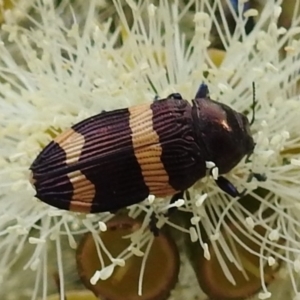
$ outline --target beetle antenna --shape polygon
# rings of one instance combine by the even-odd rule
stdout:
[[[253,98],[252,109],[252,118],[250,122],[250,126],[254,123],[255,119],[255,110],[257,102],[256,99],[255,83],[256,82],[252,82],[253,97],[252,100]]]

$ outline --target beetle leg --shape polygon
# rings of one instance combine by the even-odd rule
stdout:
[[[153,212],[150,217],[149,228],[151,232],[152,232],[155,237],[159,236],[159,229],[156,224],[157,224],[158,219],[157,218],[155,214],[155,212]]]
[[[229,180],[222,176],[219,176],[215,181],[219,188],[228,194],[233,197],[242,196],[245,191],[241,192],[243,193],[238,192],[238,191],[236,188]]]
[[[238,192],[238,190],[236,188],[229,180],[222,176],[219,176],[217,180],[215,180],[216,183],[219,187],[221,189],[228,194],[233,197],[243,197],[247,191],[247,189],[245,189],[241,192]],[[257,173],[251,172],[247,180],[247,182],[251,182],[252,179],[255,178],[259,181],[266,181],[267,179],[266,175],[264,174]]]
[[[251,157],[253,154],[253,150],[252,152],[247,155],[246,155],[245,159],[245,163],[247,163],[251,162]],[[256,145],[256,143],[254,143],[254,148]]]
[[[174,93],[170,94],[167,98],[169,98],[177,100],[182,100],[183,99],[180,93]]]
[[[149,228],[155,237],[159,235],[159,229],[156,224],[157,224],[157,218],[155,213],[154,211],[151,215],[149,224]],[[174,203],[178,200],[183,198],[184,192],[185,191],[182,191],[178,193],[173,195],[170,201],[170,204]],[[165,217],[168,217],[177,210],[177,207],[172,207],[168,209],[167,213],[164,214]],[[190,196],[187,190],[187,198],[190,199]]]
[[[185,193],[187,200],[191,200],[190,194],[189,190],[186,190]]]
[[[251,162],[250,156],[251,158],[252,153],[248,154],[245,158],[245,163],[247,163]]]
[[[155,95],[153,101],[155,102],[159,100],[160,99],[159,95]]]
[[[267,176],[263,173],[259,174],[261,173],[252,173],[255,179],[256,178],[259,182],[263,182],[267,180]]]
[[[248,177],[247,182],[251,182],[254,177],[255,179],[256,177],[257,181],[262,182],[266,181],[267,179],[266,175],[264,173],[260,174],[262,173],[256,173],[251,171]]]
[[[204,83],[202,83],[199,87],[199,88],[195,96],[195,99],[200,98],[209,98],[209,91],[208,86]]]

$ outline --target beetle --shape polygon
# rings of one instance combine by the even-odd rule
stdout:
[[[44,202],[61,209],[87,213],[94,213],[117,210],[142,201],[151,194],[157,197],[173,196],[172,201],[179,199],[188,188],[207,174],[206,161],[214,162],[220,174],[225,174],[233,168],[246,156],[251,154],[255,146],[247,117],[224,104],[210,99],[207,85],[202,83],[191,104],[178,93],[171,94],[166,99],[157,99],[153,102],[97,114],[78,123],[59,135],[44,148],[30,166],[31,174],[31,182],[35,188],[37,198]],[[226,178],[220,176],[214,180],[220,188],[233,197],[241,195]]]

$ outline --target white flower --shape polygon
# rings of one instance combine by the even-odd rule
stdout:
[[[298,93],[300,43],[296,37],[300,32],[299,17],[295,16],[289,29],[278,28],[277,23],[280,11],[277,1],[268,1],[258,17],[256,26],[248,36],[244,29],[245,21],[241,14],[236,17],[236,29],[234,34],[230,33],[225,22],[221,31],[210,2],[221,8],[220,1],[195,1],[194,31],[190,40],[192,29],[181,26],[189,8],[179,10],[177,5],[161,0],[157,7],[143,1],[127,1],[133,16],[133,25],[129,26],[119,0],[113,1],[121,25],[112,31],[110,20],[99,22],[95,14],[97,10],[97,0],[90,1],[84,23],[81,27],[74,14],[71,26],[65,24],[61,16],[56,12],[52,1],[38,0],[34,11],[42,18],[38,21],[26,15],[32,26],[28,29],[11,21],[2,28],[10,35],[0,45],[0,221],[0,276],[1,286],[11,288],[17,279],[8,284],[13,275],[8,273],[29,243],[34,246],[23,268],[36,271],[36,285],[32,286],[33,294],[32,299],[46,295],[48,284],[47,250],[53,240],[57,258],[56,262],[63,292],[64,280],[61,239],[67,238],[71,248],[76,248],[75,236],[87,231],[97,233],[112,216],[108,213],[93,215],[82,215],[56,209],[45,204],[34,198],[34,191],[29,182],[29,166],[42,148],[56,135],[78,121],[100,112],[152,101],[156,94],[163,98],[172,92],[179,92],[187,99],[192,99],[201,82],[205,81],[210,88],[211,98],[227,104],[241,112],[249,111],[252,103],[252,82],[255,82],[257,105],[255,112],[255,122],[252,127],[256,144],[255,151],[250,162],[242,162],[226,176],[241,190],[247,189],[250,196],[246,199],[259,204],[259,208],[252,211],[248,209],[244,203],[228,197],[218,189],[212,178],[206,178],[198,182],[189,191],[191,198],[175,204],[180,211],[192,213],[191,228],[184,228],[164,218],[159,219],[158,226],[166,224],[184,232],[203,248],[205,259],[211,258],[211,251],[224,254],[218,257],[225,275],[233,284],[235,280],[227,266],[226,257],[240,267],[240,256],[227,246],[234,241],[247,251],[252,251],[259,259],[261,276],[266,265],[281,263],[286,271],[285,275],[292,284],[294,294],[298,294],[296,274],[299,270],[300,252],[300,162],[300,105]],[[192,271],[184,269],[181,276],[181,286],[172,294],[173,299],[190,299],[199,293]],[[210,31],[212,24],[216,28],[226,52],[221,67],[216,67],[208,53]],[[157,212],[165,211],[168,207],[168,200],[159,202],[154,198],[149,209],[145,204],[149,204],[149,200],[131,207],[128,214],[135,217],[145,210],[146,215],[143,227],[147,227],[153,210]],[[247,183],[250,171],[266,174],[267,180],[261,183],[255,179]],[[262,299],[271,296],[262,276],[262,292],[258,296]],[[241,237],[241,233],[258,245],[255,249],[248,247]],[[11,43],[19,53],[16,57],[8,51]],[[201,227],[205,229],[210,241],[204,239]],[[139,233],[132,240],[148,237]],[[254,230],[262,228],[261,234]],[[185,283],[189,283],[188,288],[183,288]],[[249,11],[254,16],[257,11]]]

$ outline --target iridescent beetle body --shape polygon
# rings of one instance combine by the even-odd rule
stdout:
[[[168,97],[154,102],[108,112],[103,112],[80,122],[58,136],[43,149],[31,166],[33,184],[37,192],[36,197],[53,206],[63,209],[91,213],[116,210],[142,201],[150,194],[160,197],[180,194],[206,175],[206,161],[213,161],[218,168],[220,174],[226,173],[239,163],[242,158],[253,151],[254,145],[247,118],[224,104],[211,100],[206,86],[202,85],[191,105],[178,94],[172,94]],[[229,182],[220,177],[219,186],[233,196],[238,196],[237,192]]]

